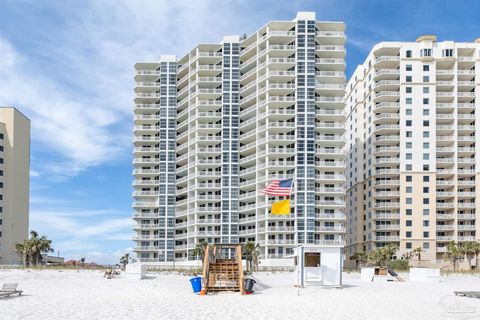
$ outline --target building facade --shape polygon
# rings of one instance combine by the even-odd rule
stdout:
[[[29,186],[30,164],[30,120],[14,108],[1,107],[0,110],[0,264],[17,264],[21,263],[21,257],[15,252],[15,245],[28,238],[29,218]]]
[[[203,241],[210,243],[235,243],[256,242],[260,247],[260,257],[265,265],[278,263],[300,243],[313,243],[335,246],[343,246],[345,230],[344,100],[345,88],[345,25],[340,22],[316,21],[314,13],[302,12],[293,21],[276,21],[268,23],[250,36],[226,36],[219,44],[200,44],[182,57],[162,56],[159,62],[136,63],[135,67],[134,188],[135,249],[139,261],[154,262],[190,261],[196,258],[192,254],[195,245]],[[270,216],[270,207],[274,200],[260,192],[273,179],[294,178],[295,184],[291,216]]]
[[[423,248],[422,258],[433,263],[441,261],[448,242],[453,240],[461,242],[478,240],[480,224],[476,220],[476,208],[479,203],[480,138],[475,134],[476,124],[480,123],[479,103],[480,99],[480,41],[461,43],[449,41],[437,42],[436,36],[426,35],[418,38],[416,42],[383,42],[374,46],[364,63],[357,68],[347,85],[346,94],[346,134],[347,242],[345,250],[347,259],[357,251],[369,251],[392,243],[398,248],[397,257],[418,247]]]

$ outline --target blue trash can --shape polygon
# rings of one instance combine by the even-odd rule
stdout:
[[[202,284],[201,277],[193,277],[195,278],[191,278],[190,280],[192,287],[194,293],[200,293],[200,292],[202,288]]]

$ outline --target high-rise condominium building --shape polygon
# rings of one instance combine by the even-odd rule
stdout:
[[[140,262],[165,262],[191,260],[193,247],[202,241],[212,243],[244,243],[250,241],[259,244],[262,264],[279,263],[284,256],[292,253],[292,248],[301,243],[316,243],[335,246],[343,245],[345,229],[344,218],[344,129],[345,39],[343,23],[316,21],[314,13],[299,13],[294,21],[272,21],[249,36],[226,36],[221,43],[198,45],[178,60],[173,56],[163,56],[157,62],[136,63],[134,150],[134,210],[136,251]],[[294,178],[295,184],[291,216],[273,216],[269,213],[273,199],[260,192],[271,180]]]
[[[29,185],[30,163],[30,120],[14,108],[7,108],[1,107],[0,110],[0,264],[17,264],[21,262],[21,257],[15,252],[15,245],[23,241],[28,237],[29,218]]]
[[[436,36],[420,36],[416,42],[382,42],[373,47],[364,64],[359,66],[347,84],[346,112],[347,218],[347,237],[346,252],[347,258],[357,251],[369,251],[392,243],[399,249],[398,256],[419,247],[423,249],[422,258],[434,262],[441,260],[449,241],[472,241],[478,239],[480,224],[476,218],[476,207],[479,203],[480,193],[480,137],[475,134],[476,124],[480,123],[479,103],[480,99],[480,42],[460,43],[451,41],[437,42]]]

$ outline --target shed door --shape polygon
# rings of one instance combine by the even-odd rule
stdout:
[[[305,257],[304,255],[305,261],[305,280],[308,281],[322,281],[322,276],[320,263],[321,259],[320,253],[305,253]]]

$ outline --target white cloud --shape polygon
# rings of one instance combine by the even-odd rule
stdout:
[[[32,141],[51,155],[48,159],[36,159],[35,168],[39,171],[50,173],[46,177],[68,178],[92,166],[118,161],[130,156],[133,97],[133,65],[138,61],[155,60],[162,54],[183,54],[198,42],[219,42],[223,34],[240,34],[254,30],[242,30],[245,26],[258,24],[254,14],[248,13],[248,17],[240,17],[235,8],[247,8],[242,2],[231,1],[220,4],[215,1],[146,1],[141,3],[124,0],[90,1],[80,7],[59,5],[49,7],[46,13],[59,16],[58,24],[39,26],[38,11],[42,7],[28,1],[17,7],[23,14],[30,15],[30,31],[24,39],[29,46],[13,46],[15,38],[0,38],[0,75],[2,79],[0,90],[0,104],[15,105],[32,119]]]
[[[132,248],[124,248],[126,249],[116,251],[112,253],[113,252],[98,251],[92,250],[94,251],[88,251],[88,250],[83,253],[79,254],[72,254],[68,256],[67,260],[80,260],[81,258],[85,258],[87,262],[95,262],[98,264],[118,264],[120,259],[125,253],[129,253],[131,258],[135,258],[135,256],[132,252]]]
[[[62,210],[49,208],[50,209],[32,210],[30,214],[30,224],[32,229],[48,236],[53,242],[53,246],[55,250],[68,257],[78,257],[87,255],[88,252],[102,252],[105,259],[112,256],[111,252],[116,250],[115,248],[127,246],[125,244],[131,244],[132,228],[133,222],[131,218],[113,210],[89,210],[67,209]],[[46,198],[41,198],[42,203],[47,204],[52,203]],[[110,261],[104,260],[98,262],[106,263]],[[123,219],[118,217],[124,215]],[[92,261],[93,257],[88,260]]]
[[[30,172],[30,177],[37,177],[41,176],[42,173],[38,171],[31,169]]]

